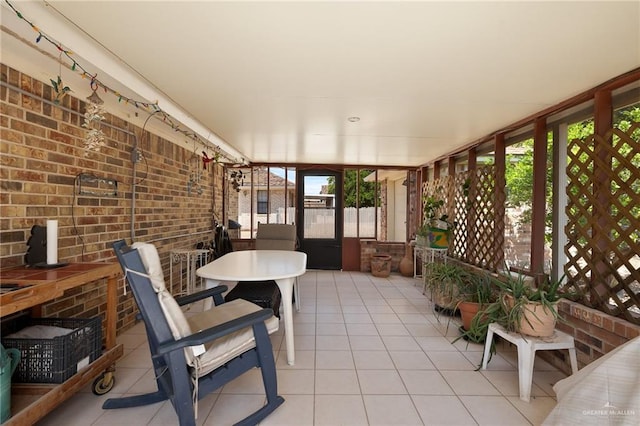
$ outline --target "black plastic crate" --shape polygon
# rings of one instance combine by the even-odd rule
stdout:
[[[22,317],[2,326],[3,337],[29,326],[41,325],[61,327],[74,330],[65,335],[48,339],[16,338],[2,338],[2,343],[5,348],[18,348],[21,353],[21,360],[12,378],[12,382],[23,383],[61,383],[71,377],[81,368],[96,360],[101,354],[102,343],[101,330],[101,321],[99,317],[87,319],[77,318],[36,318]]]

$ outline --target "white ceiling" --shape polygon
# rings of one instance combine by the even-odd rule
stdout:
[[[112,87],[119,86],[150,101],[160,98],[160,107],[199,123],[194,129],[203,137],[218,137],[249,162],[413,166],[421,165],[530,115],[640,66],[640,1],[565,2],[287,2],[141,1],[56,1],[27,3],[15,0],[11,3],[36,25],[69,48]],[[26,40],[34,40],[33,30],[15,17],[2,2],[3,27],[20,28]],[[12,58],[17,61],[28,50],[23,47]],[[3,52],[9,47],[8,38],[3,32]],[[358,123],[347,122],[351,116],[361,117]],[[48,77],[58,73],[45,69]]]

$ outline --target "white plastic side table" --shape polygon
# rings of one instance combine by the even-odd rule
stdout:
[[[190,294],[196,289],[196,270],[199,262],[200,266],[207,265],[209,251],[205,249],[175,249],[170,252],[170,290],[173,295],[173,267],[174,263],[180,263],[180,291],[183,287],[183,275],[185,276],[186,282],[186,293]]]
[[[517,346],[518,357],[519,391],[521,400],[529,403],[530,399],[535,353],[538,350],[547,350],[566,349],[569,351],[572,373],[574,374],[578,371],[574,337],[556,329],[551,337],[540,337],[524,336],[518,333],[510,332],[500,325],[496,323],[491,323],[488,327],[488,331],[485,344],[482,366],[482,370],[486,369],[490,354],[491,344],[495,333]]]

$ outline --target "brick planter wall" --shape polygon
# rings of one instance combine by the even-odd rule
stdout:
[[[579,369],[626,342],[640,335],[640,327],[624,320],[568,300],[561,300],[558,305],[559,313],[565,319],[557,323],[556,328],[573,336],[575,340]],[[569,374],[571,371],[567,351],[543,351],[538,353],[547,361]]]
[[[371,256],[375,254],[387,254],[392,256],[391,272],[399,272],[399,264],[405,254],[405,243],[397,242],[384,242],[371,239],[363,239],[359,241],[361,246],[360,272],[371,272],[371,266],[370,264]]]

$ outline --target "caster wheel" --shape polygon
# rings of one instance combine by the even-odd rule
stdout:
[[[103,395],[109,392],[113,387],[115,383],[115,376],[111,373],[104,373],[93,382],[93,388],[92,390],[95,395]]]

